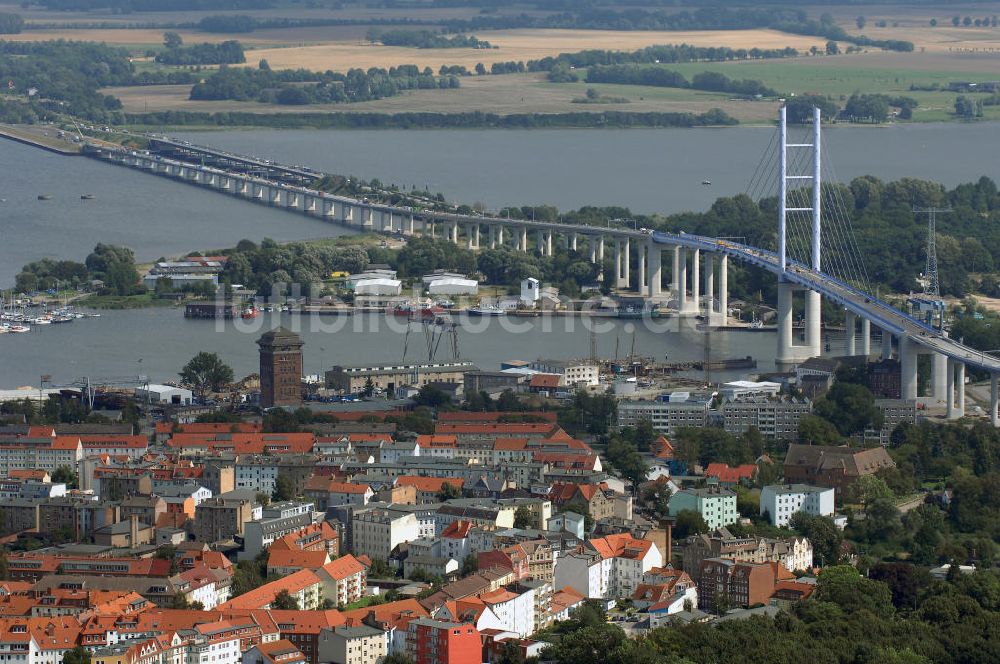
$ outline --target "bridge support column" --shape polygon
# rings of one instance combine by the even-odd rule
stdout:
[[[946,408],[946,419],[955,419],[955,384],[956,362],[948,357],[947,360],[946,383],[946,392],[945,396]]]
[[[549,231],[545,232],[545,255],[551,257],[553,254],[553,233],[550,229]]]
[[[649,279],[649,298],[660,298],[662,295],[662,255],[660,245],[656,244],[650,239],[647,244],[647,250],[649,254],[649,270],[650,274]]]
[[[569,248],[574,252],[578,250],[578,235],[576,232],[572,232],[569,236]]]
[[[415,232],[415,222],[414,217],[411,213],[407,218],[407,233],[409,236],[413,236]]]
[[[451,228],[451,240],[455,245],[459,244],[459,225],[457,222],[453,222]]]
[[[622,244],[620,239],[615,239],[614,249],[615,269],[615,273],[614,288],[621,288],[622,284],[622,269],[623,265],[622,256]]]
[[[649,246],[645,243],[639,243],[637,246],[638,268],[637,290],[640,295],[645,295],[648,287],[648,282],[649,276],[646,269],[646,253]]]
[[[705,295],[705,315],[710,325],[713,319],[715,298],[714,289],[715,289],[714,276],[714,256],[711,252],[705,253],[705,287],[704,291]]]
[[[719,276],[719,313],[721,317],[722,325],[728,324],[728,255],[723,254],[720,261]]]
[[[998,415],[998,397],[1000,397],[1000,391],[998,391],[998,373],[991,373],[990,378],[990,412],[989,414],[991,426],[997,427],[1000,423],[1000,415]]]
[[[467,241],[467,249],[472,250],[475,248],[475,225],[470,225],[466,227]]]
[[[596,263],[597,259],[597,253],[596,236],[587,236],[590,260],[591,263]]]
[[[808,289],[805,293],[806,337],[806,343],[810,350],[811,356],[818,357],[822,355],[823,346],[822,339],[821,308],[821,297],[819,293]]]
[[[947,383],[948,359],[945,355],[938,353],[933,353],[931,366],[932,374],[931,381],[933,398],[937,402],[943,402],[947,400]]]
[[[626,237],[623,244],[623,262],[624,260],[623,270],[624,288],[629,288],[631,281],[631,245],[630,238]]]
[[[891,359],[892,353],[892,334],[883,328],[882,333],[882,340],[881,357],[883,360],[887,359]]]
[[[597,257],[599,261],[603,262],[604,258],[605,250],[604,238],[602,234],[598,239],[598,255]]]
[[[965,378],[966,368],[964,363],[958,363],[957,369],[956,382],[956,402],[957,417],[964,417],[965,413]]]
[[[270,192],[270,201],[272,205],[281,205],[281,189],[271,187]]]
[[[777,289],[777,311],[776,315],[777,329],[777,349],[776,362],[790,362],[795,360],[792,348],[793,336],[793,310],[793,289],[791,283],[779,281]]]
[[[499,247],[503,247],[505,242],[504,231],[504,226],[500,225],[497,228],[497,244]]]
[[[856,338],[855,334],[856,318],[855,314],[850,311],[845,311],[845,356],[854,356],[857,354],[856,349]]]
[[[671,291],[672,297],[678,298],[680,269],[680,261],[681,249],[679,245],[675,245],[672,252]]]
[[[700,267],[701,255],[699,249],[694,249],[691,261],[691,298],[692,302],[690,304],[692,311],[696,314],[700,312],[701,306],[701,290]]]
[[[488,225],[488,240],[490,249],[496,249],[496,226],[492,225]]]
[[[901,378],[901,397],[904,399],[917,399],[917,378],[918,352],[916,346],[907,336],[904,335],[899,337],[899,351]]]
[[[678,314],[686,313],[687,307],[687,253],[685,248],[678,246],[675,255],[677,258],[677,274],[676,278],[677,284],[677,310]]]

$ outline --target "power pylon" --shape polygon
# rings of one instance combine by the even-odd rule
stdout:
[[[924,275],[924,294],[937,298],[940,297],[940,291],[938,267],[936,248],[936,213],[951,212],[950,208],[931,208],[913,208],[914,213],[928,215],[928,231],[926,247],[926,261]]]

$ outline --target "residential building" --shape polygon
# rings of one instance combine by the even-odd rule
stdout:
[[[376,366],[335,366],[326,372],[325,379],[326,387],[348,393],[357,393],[364,389],[369,379],[377,387],[392,395],[398,387],[409,385],[418,387],[430,383],[440,382],[458,385],[463,384],[465,372],[479,370],[472,362],[445,362],[440,363]]]
[[[547,359],[537,359],[531,363],[529,368],[543,374],[553,374],[562,376],[562,384],[569,387],[582,386],[599,386],[599,369],[596,363],[588,361],[570,361]]]
[[[636,427],[641,420],[649,420],[655,431],[673,437],[681,428],[698,427],[705,427],[708,423],[710,399],[699,395],[693,395],[683,392],[669,395],[669,399],[651,400],[621,400],[618,405],[618,427]]]
[[[801,511],[811,515],[820,516],[832,516],[835,509],[835,492],[833,488],[812,486],[800,484],[786,484],[782,485],[769,485],[762,488],[760,495],[760,514],[769,516],[770,522],[777,526],[784,526],[788,524],[794,514]]]
[[[231,540],[235,537],[244,535],[246,524],[252,520],[255,506],[255,501],[251,498],[238,492],[230,492],[201,502],[195,509],[194,528],[195,537],[199,542],[209,543]]]
[[[872,475],[883,469],[895,467],[895,463],[883,447],[863,449],[846,447],[790,444],[784,463],[784,475],[786,483],[801,484],[834,488],[838,498],[858,478],[865,475]]]
[[[735,492],[716,486],[712,486],[704,488],[693,488],[680,490],[671,496],[668,506],[670,515],[676,517],[678,513],[684,510],[692,510],[698,512],[712,530],[735,523],[739,517],[736,506],[736,496]]]
[[[304,654],[292,643],[286,639],[257,644],[242,654],[241,664],[306,664],[307,660]]]
[[[797,440],[800,420],[805,416],[811,413],[812,403],[805,399],[747,395],[724,401],[721,408],[723,427],[728,433],[739,436],[754,427],[764,438],[782,441],[792,441]]]
[[[240,555],[240,559],[252,559],[265,550],[276,540],[315,523],[314,503],[309,502],[285,501],[270,504],[262,510],[262,515],[260,519],[250,521],[245,524],[244,549]]]
[[[467,664],[482,661],[482,641],[478,630],[473,625],[422,618],[411,620],[407,628],[406,653],[416,664]]]
[[[770,562],[756,563],[735,561],[730,559],[713,558],[702,561],[698,584],[699,609],[710,611],[726,608],[747,608],[758,605],[767,605],[779,579],[779,570],[783,570],[789,578],[791,575],[776,563]]]
[[[724,527],[711,534],[701,534],[692,536],[678,544],[677,548],[681,553],[684,571],[697,581],[701,572],[701,561],[710,558],[724,558],[744,562],[776,562],[789,571],[810,569],[813,565],[813,549],[808,539],[801,537],[793,537],[786,539],[772,539],[760,537],[736,537]]]
[[[355,513],[352,520],[352,550],[355,555],[366,555],[372,559],[387,560],[399,544],[418,539],[421,535],[417,516],[413,513],[377,508]]]
[[[356,558],[352,555],[348,554],[324,565],[315,571],[322,583],[324,597],[332,601],[338,606],[343,606],[362,598],[365,594],[367,579],[367,568]]]
[[[660,550],[650,541],[638,539],[623,533],[589,540],[575,551],[559,557],[555,569],[553,586],[560,588],[569,586],[587,598],[607,598],[630,597],[641,583],[645,573],[664,564]]]
[[[319,661],[335,664],[378,664],[388,653],[385,631],[363,624],[355,626],[338,626],[331,629],[324,629],[320,636]]]

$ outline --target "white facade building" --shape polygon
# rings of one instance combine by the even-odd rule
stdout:
[[[794,514],[799,511],[818,516],[832,516],[835,509],[835,492],[834,488],[817,487],[799,484],[789,485],[768,485],[761,490],[760,499],[760,515],[768,514],[772,524],[776,526],[784,526],[788,524]]]

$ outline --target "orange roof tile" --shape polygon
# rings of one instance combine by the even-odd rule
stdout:
[[[396,478],[395,486],[411,486],[415,487],[417,491],[426,492],[440,492],[445,484],[450,485],[458,489],[462,489],[464,485],[464,479],[458,478],[441,478],[407,475],[403,475]]]
[[[321,569],[332,578],[338,580],[343,580],[360,573],[364,573],[366,568],[359,560],[352,555],[348,554],[343,556],[324,565]]]

